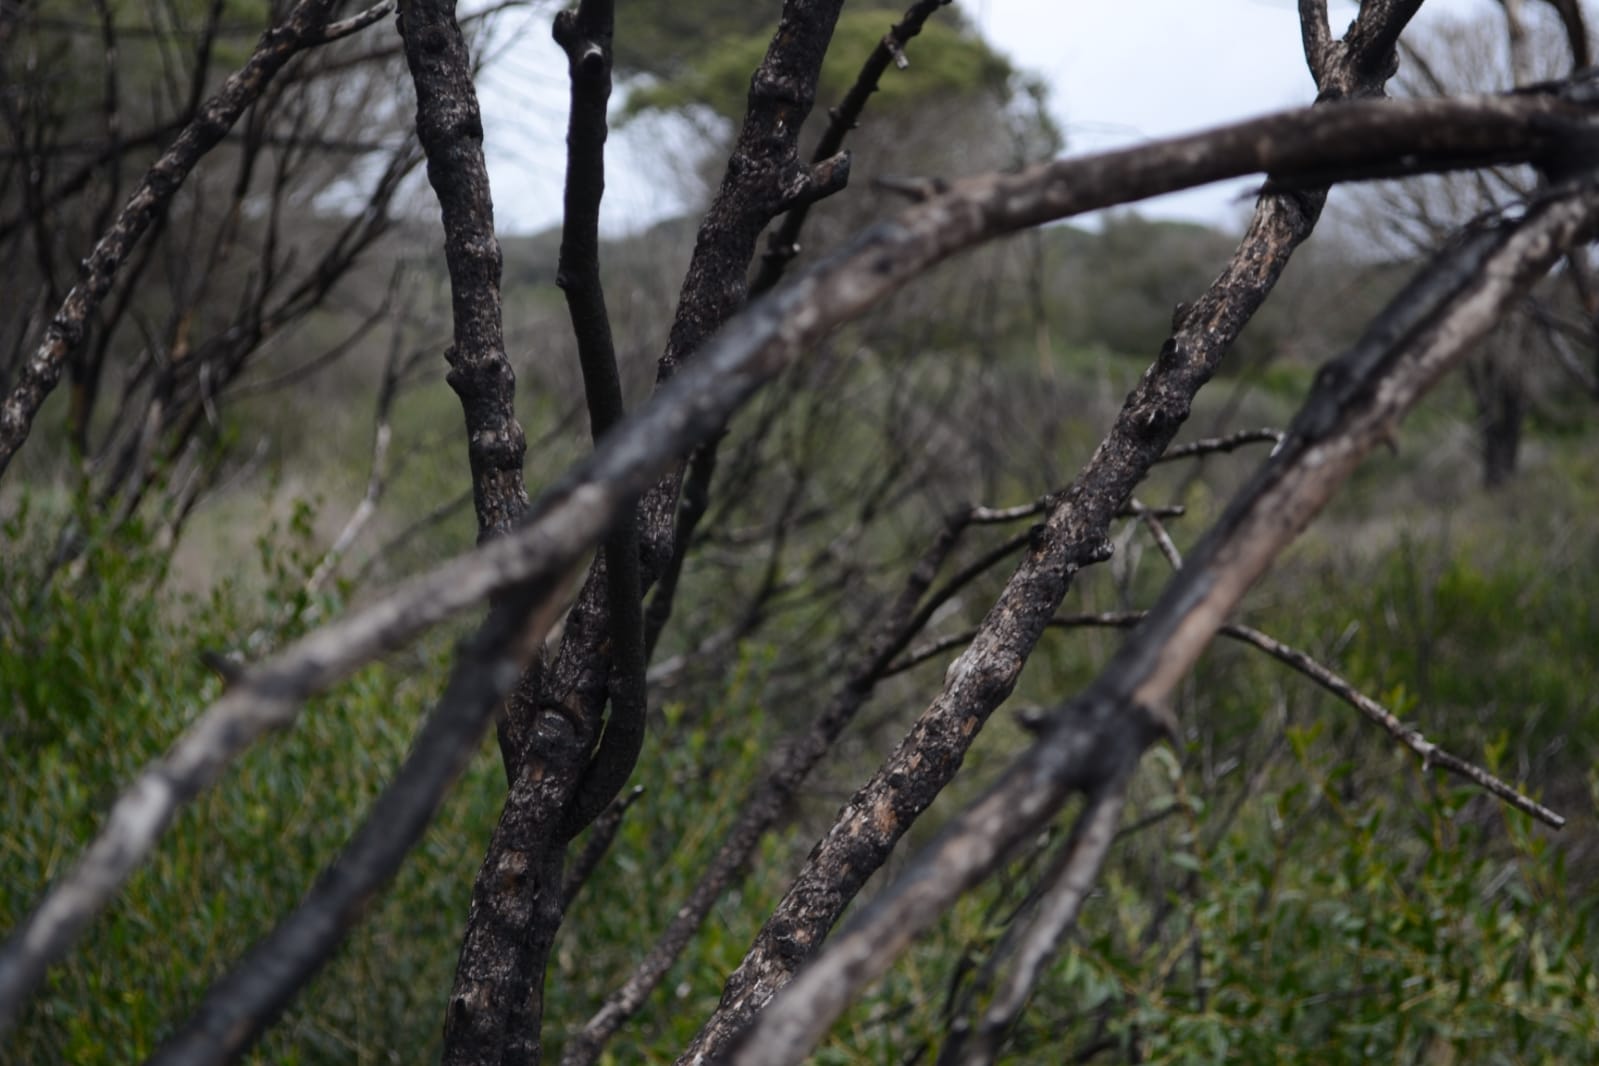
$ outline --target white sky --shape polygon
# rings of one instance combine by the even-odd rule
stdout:
[[[1315,92],[1302,57],[1295,0],[960,0],[991,42],[1021,67],[1042,75],[1052,88],[1051,109],[1067,135],[1069,153],[1083,153],[1189,131],[1312,101]],[[546,13],[527,13],[501,37],[510,43],[479,83],[486,122],[488,160],[499,228],[517,233],[540,229],[559,220],[567,92],[564,56],[549,38]],[[604,226],[612,232],[633,228],[683,209],[681,183],[668,164],[663,172],[661,141],[683,140],[692,134],[655,121],[614,131],[608,149]],[[1244,180],[1149,201],[1139,208],[1147,214],[1225,224],[1236,221],[1247,208],[1241,199],[1253,183]],[[1471,15],[1493,7],[1492,0],[1427,0],[1417,22]],[[1340,34],[1357,10],[1355,2],[1332,0],[1334,34]],[[626,1],[618,5],[619,32],[626,33]]]

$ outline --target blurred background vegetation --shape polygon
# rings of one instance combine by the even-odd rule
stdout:
[[[1521,418],[1510,476],[1486,472],[1480,380],[1446,382],[1256,592],[1241,619],[1319,657],[1447,749],[1482,762],[1572,818],[1554,835],[1416,763],[1341,704],[1247,647],[1216,646],[1182,693],[1183,744],[1147,760],[1104,882],[1014,1040],[1013,1062],[1588,1062],[1599,1043],[1599,826],[1599,443],[1585,386],[1529,326],[1498,349],[1517,358]],[[198,173],[129,272],[1,491],[0,929],[12,926],[88,837],[117,790],[220,690],[206,655],[261,656],[345,605],[474,541],[458,403],[442,380],[449,298],[406,132],[409,85],[376,32],[314,57]],[[963,502],[1015,505],[1068,484],[1167,335],[1173,308],[1210,283],[1235,236],[1124,212],[1025,235],[957,261],[827,342],[733,424],[672,623],[651,670],[652,735],[635,779],[647,790],[565,924],[545,1007],[552,1047],[624,978],[677,908],[778,738],[807,722],[841,663],[950,509]],[[55,970],[0,1062],[111,1063],[145,1055],[220,970],[302,894],[387,778],[441,684],[454,631],[440,634],[314,701],[293,731],[260,747],[185,815],[70,963]],[[243,55],[269,13],[265,4],[38,2],[6,34],[8,109],[0,242],[19,314],[6,317],[3,354],[14,369],[118,199],[168,130]],[[410,1062],[433,1056],[472,880],[504,791],[489,744],[395,884],[337,959],[252,1056],[270,1063]],[[1010,167],[1061,149],[1037,86],[957,19],[937,16],[862,123],[851,190],[818,206],[806,246],[820,251],[897,204],[871,178]],[[1191,438],[1287,423],[1320,363],[1347,343],[1426,249],[1381,247],[1348,219],[1382,217],[1358,199],[1302,252],[1193,413]],[[641,1015],[612,1045],[609,1062],[668,1062],[693,1033],[816,835],[936,690],[947,654],[888,682]],[[666,111],[708,131],[686,171],[713,180],[777,4],[638,4],[624,12],[622,116]],[[838,1027],[818,1062],[929,1062],[1006,920],[1036,886],[1039,849],[971,898]],[[586,450],[579,378],[554,269],[558,233],[505,236],[504,305],[534,491]],[[605,280],[629,397],[646,396],[695,229],[690,216],[607,242]],[[1180,546],[1192,542],[1261,455],[1247,450],[1160,467],[1139,499],[1187,511],[1167,523]],[[1079,577],[1070,612],[1146,607],[1167,567],[1140,527],[1127,525],[1111,562]],[[1118,636],[1079,628],[1050,633],[1029,663],[1011,708],[1055,703],[1091,678]],[[845,16],[823,80],[823,103],[839,96],[897,8],[873,3]],[[934,827],[1027,740],[1001,713],[925,824]],[[1002,563],[943,606],[926,638],[972,627],[1003,579]],[[116,127],[108,126],[105,26],[118,35]],[[1014,530],[987,530],[956,565],[981,557]]]

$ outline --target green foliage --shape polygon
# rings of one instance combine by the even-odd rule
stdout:
[[[979,37],[936,19],[928,21],[912,46],[913,56],[909,69],[887,71],[871,104],[873,113],[944,95],[985,92],[1002,99],[1008,95],[1014,69]],[[751,77],[771,42],[770,30],[728,38],[678,77],[641,86],[628,93],[625,113],[631,117],[650,111],[674,111],[693,106],[705,107],[722,118],[732,120],[743,114]],[[840,17],[818,86],[818,100],[831,103],[840,100],[854,83],[863,62],[877,46],[892,20],[881,10],[848,10]]]
[[[768,42],[779,24],[783,0],[705,0],[688,6],[674,0],[629,0],[614,45],[614,65],[623,76],[644,75],[650,80],[669,81],[683,77],[713,58],[728,40],[739,41],[764,35]],[[869,14],[878,22],[878,37],[902,15],[906,5],[902,0],[863,0],[849,5],[849,14]],[[947,7],[935,14],[934,19],[949,26],[964,27],[968,25],[957,8]]]
[[[1103,1015],[1110,1040],[1118,1047],[1137,1047],[1143,1062],[1579,1062],[1599,1040],[1598,982],[1588,960],[1596,935],[1592,906],[1572,908],[1566,883],[1545,837],[1518,815],[1500,815],[1486,826],[1466,816],[1477,794],[1462,788],[1435,789],[1406,811],[1362,794],[1353,804],[1346,795],[1352,762],[1328,763],[1312,729],[1298,732],[1280,781],[1213,846],[1191,833],[1177,834],[1165,860],[1193,876],[1185,883],[1169,883],[1165,899],[1173,913],[1162,936],[1143,937],[1162,901],[1124,872],[1109,878],[1105,899],[1085,918],[1082,944],[1061,963],[1041,1001],[1076,1004],[1081,1016]]]
[[[760,777],[777,730],[762,708],[761,694],[771,650],[747,649],[719,704],[708,708],[670,705],[650,724],[654,737],[633,780],[646,791],[626,818],[604,864],[571,907],[554,954],[546,1000],[552,1040],[558,1042],[562,1024],[581,1024],[630,973],[691,891],[740,813],[738,801]],[[725,975],[734,969],[785,887],[786,860],[806,844],[790,833],[768,836],[752,860],[750,877],[713,912],[700,934],[663,980],[662,989],[609,1046],[609,1062],[672,1062],[716,1005]]]
[[[1557,834],[1417,761],[1348,708],[1254,651],[1221,644],[1201,663],[1180,712],[1193,731],[1181,761],[1162,751],[1147,759],[1121,839],[1075,943],[1057,962],[1015,1038],[1016,1061],[1050,1061],[1098,1042],[1104,1062],[1300,1062],[1551,1063],[1586,1061],[1599,1040],[1599,984],[1590,961],[1599,947],[1593,840],[1599,775],[1591,770],[1599,722],[1598,577],[1587,563],[1599,547],[1582,488],[1593,476],[1591,457],[1528,474],[1511,496],[1456,507],[1447,524],[1413,503],[1387,509],[1391,538],[1352,549],[1337,511],[1266,584],[1251,622],[1317,654],[1442,746],[1484,765],[1572,818]],[[1069,647],[1044,648],[1047,665],[1103,656],[1075,634]],[[1159,582],[1131,581],[1137,599]],[[955,923],[952,935],[984,942]]]
[[[6,1062],[133,1062],[145,1056],[217,976],[297,900],[346,839],[397,763],[441,682],[441,648],[402,658],[399,669],[372,668],[307,706],[297,727],[247,753],[219,787],[184,810],[159,848],[65,964],[53,970],[7,1048]],[[93,834],[114,797],[218,692],[219,682],[200,665],[200,650],[228,648],[250,632],[268,647],[298,632],[310,609],[332,610],[336,602],[306,598],[302,588],[313,559],[307,510],[300,509],[285,529],[262,537],[259,575],[246,565],[202,599],[164,591],[169,562],[137,528],[112,538],[89,526],[89,551],[80,565],[43,588],[21,568],[7,575],[4,611],[29,623],[0,644],[0,688],[9,700],[0,742],[0,847],[7,875],[0,883],[0,928],[11,928]],[[498,805],[503,778],[492,757],[475,766],[393,888],[338,958],[254,1053],[259,1062],[373,1062],[434,1045],[470,883]],[[25,514],[5,529],[6,557],[33,560],[51,522]]]
[[[187,1012],[211,982],[293,905],[346,839],[398,763],[443,681],[444,649],[436,645],[360,675],[307,706],[294,730],[261,744],[179,817],[159,848],[34,1001],[3,1057],[6,1062],[112,1063],[141,1060]],[[8,575],[0,617],[27,615],[29,626],[0,643],[0,687],[11,703],[0,730],[0,846],[8,876],[0,881],[0,928],[11,928],[90,838],[116,795],[220,690],[197,653],[231,646],[245,633],[269,647],[295,635],[313,612],[336,611],[337,598],[307,598],[303,584],[314,563],[311,509],[304,505],[258,540],[258,558],[202,598],[164,592],[171,563],[137,528],[114,537],[92,527],[78,579],[64,573],[42,588],[25,573]],[[733,800],[758,777],[775,731],[759,703],[770,652],[750,650],[717,707],[668,706],[651,730],[673,742],[650,745],[634,779],[647,790],[565,927],[552,967],[549,1007],[555,1041],[560,1022],[580,1020],[629,972],[646,940],[665,925],[738,812]],[[433,1058],[473,880],[503,795],[503,774],[491,749],[478,759],[396,881],[334,961],[252,1053],[252,1062],[329,1063],[415,1061]],[[782,889],[781,872],[798,844],[781,833],[764,843],[739,908],[724,908],[667,980],[670,990],[616,1046],[621,1061],[671,1061],[665,1050],[686,1042]],[[24,505],[1,532],[7,558],[38,559],[59,517]]]

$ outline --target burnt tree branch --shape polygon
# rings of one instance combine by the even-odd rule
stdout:
[[[1130,772],[1150,745],[1175,731],[1170,696],[1242,597],[1372,450],[1391,439],[1401,418],[1567,250],[1599,229],[1599,187],[1590,179],[1550,193],[1516,219],[1501,218],[1472,231],[1438,256],[1379,316],[1353,348],[1326,366],[1273,458],[1234,499],[1140,625],[1088,689],[1042,722],[1040,740],[918,854],[890,887],[831,941],[754,1021],[728,1059],[739,1066],[783,1066],[803,1058],[847,1005],[960,896],[1004,863],[1016,847],[1041,829],[1073,793],[1093,794]]]
[[[557,14],[553,35],[568,57],[571,94],[563,235],[559,256],[557,282],[565,294],[577,344],[593,439],[599,441],[624,415],[624,400],[600,275],[598,221],[605,180],[604,147],[608,132],[607,109],[611,88],[611,48],[615,11],[610,0],[586,0],[575,10]],[[606,582],[606,616],[611,642],[610,710],[596,748],[582,774],[565,815],[561,833],[570,839],[596,818],[627,783],[642,748],[646,723],[645,644],[637,517],[626,515],[605,541],[603,559]]]
[[[774,826],[798,789],[871,696],[894,656],[919,632],[927,614],[916,610],[943,564],[972,519],[970,510],[952,513],[907,578],[905,584],[874,627],[856,661],[848,669],[844,683],[806,731],[783,742],[776,768],[737,804],[739,816],[688,898],[632,975],[567,1042],[561,1066],[586,1066],[597,1061],[607,1041],[636,1013],[669,970],[720,899],[734,884],[766,832]]]
[[[598,543],[622,514],[694,447],[709,439],[741,405],[833,328],[858,316],[929,268],[964,249],[1038,222],[1284,162],[1284,155],[1259,139],[1236,137],[1237,127],[1212,134],[1227,149],[1221,160],[1207,153],[1205,135],[1035,167],[1022,173],[978,176],[862,235],[839,254],[814,265],[736,318],[687,368],[540,496],[511,533],[445,562],[247,669],[113,805],[103,828],[74,865],[0,948],[0,1024],[8,1023],[49,965],[61,957],[154,846],[179,808],[218,780],[232,759],[267,732],[292,725],[301,701],[442,622],[523,581],[564,573]],[[1297,197],[1273,197],[1245,240],[1248,255],[1228,269],[1211,295],[1197,302],[1086,471],[1053,507],[1018,573],[1026,578],[1018,608],[1031,613],[1043,606],[1035,580],[1063,583],[1078,563],[1103,552],[1103,528],[1174,435],[1199,384],[1212,373],[1224,346],[1273,282],[1286,256],[1274,242],[1295,236],[1280,212],[1298,212]],[[1388,103],[1292,112],[1305,127],[1318,127],[1327,111],[1368,114],[1376,122],[1395,116],[1413,125],[1440,114],[1435,105]],[[1343,138],[1314,138],[1296,159],[1320,167],[1362,141],[1362,128],[1341,123]],[[972,659],[951,673],[951,684],[980,682],[983,672]],[[1005,688],[1002,673],[978,686],[990,698]],[[1478,105],[1462,104],[1449,113],[1466,123]],[[1146,173],[1153,158],[1171,169],[1158,179]],[[1538,99],[1518,97],[1518,107],[1545,107]],[[1053,615],[1057,594],[1039,625]]]
[[[522,467],[526,439],[514,411],[515,375],[504,350],[500,296],[501,250],[494,232],[492,199],[482,150],[483,128],[466,43],[449,0],[403,0],[397,20],[417,98],[417,135],[426,155],[428,177],[439,201],[445,236],[445,256],[451,284],[454,342],[445,354],[451,369],[446,379],[462,402],[480,540],[507,531],[527,506]]]
[[[864,64],[843,101],[829,112],[829,122],[810,158],[814,167],[832,166],[839,185],[848,178],[848,155],[842,153],[844,141],[857,124],[889,63],[904,60],[904,45],[919,34],[928,17],[951,0],[919,0],[908,9],[899,23],[894,24]],[[709,505],[711,483],[716,469],[719,440],[714,440],[694,453],[680,491],[681,499],[672,534],[670,554],[648,609],[647,650],[651,654],[671,613],[682,568],[694,534]],[[776,285],[799,250],[799,237],[812,205],[808,201],[788,209],[778,229],[767,237],[767,250],[749,290],[750,299],[761,296]]]
[[[81,267],[79,278],[54,315],[42,341],[21,368],[16,381],[0,408],[0,476],[27,437],[37,412],[58,381],[67,360],[83,341],[89,320],[110,289],[121,264],[199,162],[225,136],[245,110],[259,98],[278,71],[301,51],[329,39],[325,25],[335,0],[300,0],[283,21],[265,31],[247,63],[228,77],[219,91],[205,102],[149,170]]]
[[[477,883],[446,1020],[445,1062],[533,1061],[542,1053],[539,1032],[545,959],[562,920],[561,864],[565,838],[575,824],[567,812],[597,737],[613,674],[607,604],[611,594],[603,560],[593,567],[568,616],[560,647],[537,678],[531,677],[513,696],[507,715],[509,794]],[[742,305],[744,281],[760,230],[809,184],[798,166],[797,143],[842,0],[787,0],[773,43],[752,77],[747,114],[720,190],[701,225],[658,376],[663,383]],[[669,466],[639,506],[640,587],[649,587],[670,557],[681,465]],[[624,733],[613,744],[632,744]]]
[[[422,836],[447,791],[474,755],[490,722],[559,615],[561,576],[532,579],[503,593],[477,635],[461,649],[441,700],[418,734],[408,756],[333,864],[324,872],[302,902],[209,989],[188,1021],[149,1059],[151,1066],[212,1066],[237,1059],[327,961]]]

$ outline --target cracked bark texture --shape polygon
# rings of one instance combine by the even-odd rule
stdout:
[[[451,369],[446,380],[462,401],[480,541],[505,532],[526,509],[528,499],[523,481],[524,433],[514,413],[515,375],[504,350],[500,300],[501,252],[494,230],[493,208],[482,148],[483,128],[465,39],[448,0],[403,0],[397,21],[417,95],[417,134],[426,154],[428,178],[439,200],[445,236],[445,257],[451,281],[453,343],[445,354]]]
[[[1077,570],[1109,556],[1109,526],[1187,419],[1198,391],[1211,379],[1234,340],[1274,287],[1293,252],[1314,228],[1326,199],[1324,190],[1263,195],[1234,257],[1211,288],[1191,306],[1176,309],[1171,335],[1124,405],[1113,426],[1070,488],[1051,503],[1026,555],[981,624],[975,640],[949,665],[943,689],[876,773],[845,805],[725,986],[719,1006],[678,1061],[695,1066],[720,1059],[749,1024],[818,949],[847,906],[958,770],[968,748],[993,712],[1012,692],[1023,666],[1063,599]],[[1341,45],[1328,45],[1307,27],[1306,52],[1325,99],[1381,95],[1399,31],[1417,5],[1412,4],[1393,26],[1357,20]]]
[[[542,985],[548,954],[565,912],[562,888],[565,839],[576,823],[568,811],[588,764],[612,684],[613,654],[606,559],[595,562],[567,618],[560,648],[543,670],[533,672],[509,702],[504,748],[511,787],[476,884],[445,1023],[446,1063],[533,1063],[541,1058]],[[744,303],[746,278],[760,232],[782,210],[834,188],[847,171],[837,166],[820,172],[824,182],[798,161],[798,135],[814,101],[817,78],[843,0],[787,0],[772,46],[752,77],[747,114],[719,192],[701,226],[658,377],[663,383]],[[682,468],[678,465],[650,492],[640,507],[640,589],[649,587],[671,554],[671,535]],[[578,18],[562,30],[580,30],[584,21]]]

